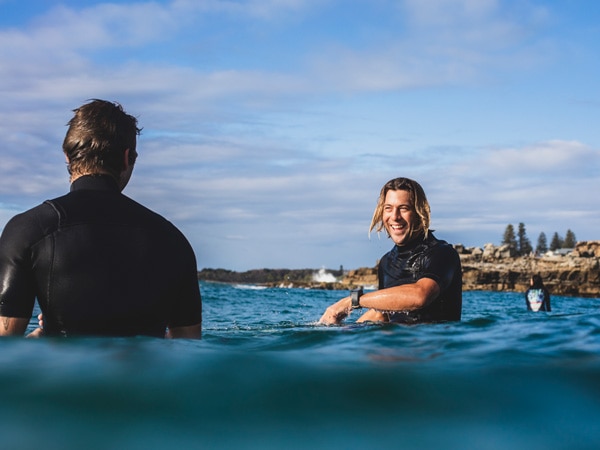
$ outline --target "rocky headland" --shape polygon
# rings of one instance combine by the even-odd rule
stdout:
[[[496,246],[487,243],[483,248],[475,247],[468,247],[458,244],[454,246],[459,253],[463,272],[463,290],[506,291],[524,292],[528,287],[531,275],[540,274],[551,294],[558,295],[600,298],[600,241],[585,241],[577,243],[574,249],[564,254],[549,253],[541,256],[518,256],[510,246]],[[276,287],[294,287],[314,289],[347,290],[360,286],[376,288],[377,284],[377,267],[365,267],[348,271],[328,271],[325,278],[321,277],[323,269],[317,272],[313,269],[292,270],[282,269],[265,269],[239,273],[220,269],[204,269],[197,274],[200,280],[236,283],[250,283]]]
[[[468,248],[461,245],[454,245],[460,256],[463,272],[463,290],[508,291],[524,292],[528,288],[531,275],[540,274],[551,294],[586,297],[600,297],[600,241],[579,242],[573,250],[564,255],[550,253],[540,256],[516,256],[515,251],[509,246],[496,246],[487,243],[483,248]],[[341,281],[343,285],[351,287],[377,285],[377,268],[362,268],[348,272]]]
[[[600,297],[600,241],[587,241],[578,243],[573,250],[564,255],[550,253],[540,256],[531,256],[516,257],[513,250],[507,246],[495,247],[489,243],[482,249],[462,249],[458,247],[463,269],[463,280],[464,290],[519,291],[524,291],[528,288],[531,275],[538,274],[542,277],[547,288],[552,294],[561,295],[587,297]]]

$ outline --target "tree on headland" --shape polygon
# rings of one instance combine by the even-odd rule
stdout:
[[[516,250],[518,250],[516,237],[514,228],[512,224],[508,224],[506,228],[503,236],[502,245],[508,245],[512,247],[512,248]]]
[[[577,241],[575,235],[572,230],[568,229],[566,233],[562,248],[574,248],[576,245]]]
[[[531,243],[527,236],[526,232],[525,223],[518,223],[518,230],[515,235],[515,229],[512,224],[507,225],[503,236],[502,245],[508,245],[515,250],[518,255],[523,256],[530,254],[533,250]],[[571,249],[575,248],[577,241],[574,232],[569,228],[564,239],[556,231],[553,235],[549,246],[548,246],[546,234],[542,231],[539,235],[535,251],[538,255],[545,253],[549,250],[553,252],[560,249]]]
[[[555,251],[563,247],[563,240],[556,231],[552,238],[549,248],[550,251]]]
[[[530,254],[533,250],[531,243],[526,234],[525,224],[521,222],[518,226],[518,249],[517,247],[518,254],[522,256]]]
[[[546,236],[544,232],[541,232],[538,238],[536,248],[536,253],[539,254],[543,254],[547,252],[548,250],[547,240]]]

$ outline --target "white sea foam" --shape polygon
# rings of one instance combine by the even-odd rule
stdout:
[[[318,270],[318,272],[314,273],[312,278],[314,282],[320,282],[333,283],[337,281],[337,278],[332,274],[326,271],[324,267]]]
[[[237,289],[256,290],[260,290],[267,289],[267,287],[266,286],[262,286],[246,284],[235,284],[233,287]]]

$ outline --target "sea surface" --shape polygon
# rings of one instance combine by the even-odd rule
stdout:
[[[203,283],[204,329],[202,341],[144,338],[0,339],[0,444],[3,449],[298,449],[361,449],[368,448],[429,449],[600,449],[600,299],[552,296],[553,312],[527,312],[523,293],[464,292],[462,322],[420,325],[355,325],[356,313],[342,326],[322,326],[315,324],[327,306],[348,293],[343,291],[309,290]]]

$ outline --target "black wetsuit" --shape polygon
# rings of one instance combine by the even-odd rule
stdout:
[[[551,308],[550,295],[547,289],[542,287],[543,288],[531,288],[526,291],[525,296],[527,306],[527,310],[532,311],[545,311],[550,312]]]
[[[0,236],[0,316],[30,318],[36,296],[44,316],[44,327],[46,335],[149,336],[164,337],[166,327],[192,326],[201,323],[202,309],[195,256],[189,243],[179,230],[164,218],[120,193],[116,182],[109,176],[83,176],[74,181],[68,194],[46,202],[11,219]]]
[[[462,271],[459,257],[455,249],[445,241],[437,240],[430,231],[427,239],[420,239],[406,246],[396,246],[381,258],[378,268],[379,289],[393,287],[405,284],[414,283],[422,278],[431,278],[440,286],[440,295],[428,305],[416,311],[388,313],[390,321],[411,323],[424,322],[457,321],[461,319],[462,299]]]

